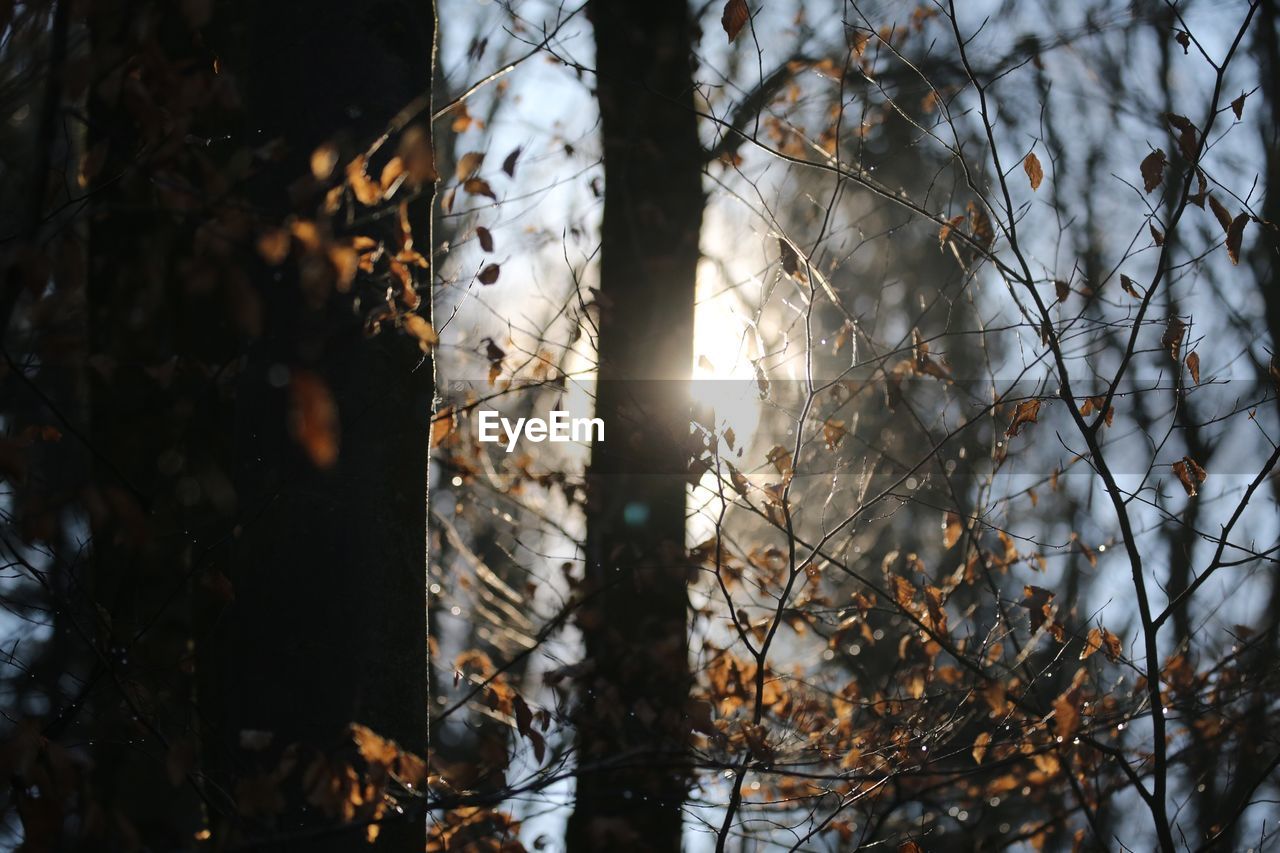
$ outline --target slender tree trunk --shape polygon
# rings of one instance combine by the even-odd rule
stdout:
[[[220,668],[228,738],[244,730],[271,732],[274,742],[327,752],[340,745],[346,725],[357,721],[414,752],[426,754],[426,699],[425,551],[428,433],[434,383],[432,365],[406,335],[389,332],[366,338],[358,305],[348,296],[331,292],[318,304],[309,300],[295,264],[278,272],[262,264],[256,275],[264,301],[264,336],[252,346],[238,395],[237,483],[244,520],[232,578],[236,599],[223,624],[225,657]],[[267,221],[283,222],[293,212],[299,179],[310,177],[309,155],[322,143],[335,142],[344,162],[380,132],[392,115],[431,84],[435,22],[430,3],[321,0],[300,6],[280,3],[253,4],[248,90],[250,129],[261,144],[282,139],[285,153],[255,189],[255,204]],[[291,410],[303,377],[329,393],[338,415],[339,451],[332,466],[318,468],[290,433]],[[421,851],[425,845],[424,824],[417,819],[387,823],[378,838],[379,849]],[[430,192],[409,206],[419,247],[430,256]],[[360,842],[347,833],[319,842],[308,840],[271,849],[348,850]],[[274,828],[285,831],[323,819],[294,802]],[[429,274],[422,275],[424,302],[429,305]]]
[[[584,637],[587,669],[579,684],[577,801],[568,832],[569,850],[679,851],[687,775],[685,707],[690,683],[686,626],[688,565],[684,545],[689,423],[686,386],[691,366],[695,278],[704,201],[692,79],[691,22],[684,0],[643,3],[599,0],[590,6],[596,33],[597,81],[604,147],[606,193],[602,227],[597,415],[606,423],[606,439],[594,447],[589,482],[588,533],[584,590],[588,600],[578,619]]]

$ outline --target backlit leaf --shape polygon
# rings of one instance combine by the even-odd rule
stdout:
[[[290,428],[293,436],[317,467],[330,468],[337,460],[339,443],[339,423],[337,406],[325,382],[316,374],[300,370],[293,372],[290,381]]]
[[[409,314],[405,319],[404,323],[406,331],[417,339],[420,349],[424,352],[429,352],[438,341],[437,333],[429,322],[419,314]]]
[[[943,526],[943,543],[945,548],[950,549],[958,542],[963,533],[963,525],[960,517],[957,513],[948,511],[945,515]]]
[[[455,169],[455,176],[458,181],[465,181],[475,175],[481,167],[485,158],[483,153],[473,151],[465,153],[458,159]]]
[[[977,764],[981,764],[988,749],[991,739],[990,733],[986,732],[981,732],[975,739],[972,749],[972,754],[974,759]]]
[[[1200,358],[1197,352],[1193,351],[1186,356],[1185,363],[1192,376],[1194,383],[1198,385],[1200,382]]]
[[[1079,660],[1085,660],[1101,649],[1103,645],[1103,639],[1101,629],[1094,628],[1089,631],[1079,656]]]
[[[339,158],[338,151],[332,143],[325,143],[315,149],[312,153],[310,160],[310,166],[314,178],[321,181],[326,180],[331,176]]]

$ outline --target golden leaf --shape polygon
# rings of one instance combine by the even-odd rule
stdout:
[[[405,317],[404,324],[406,331],[417,339],[419,347],[424,353],[429,352],[438,342],[438,336],[432,325],[425,319],[417,314],[410,314]]]
[[[406,168],[403,160],[400,156],[395,156],[390,159],[383,168],[380,176],[379,183],[381,190],[389,195],[393,187],[397,182],[406,172]]]
[[[366,163],[364,155],[359,155],[351,161],[346,168],[346,175],[347,181],[358,201],[365,206],[371,206],[377,204],[382,198],[382,188],[370,178],[366,171]]]
[[[894,575],[890,578],[893,589],[894,598],[897,604],[905,610],[911,611],[915,593],[915,586],[908,580],[898,575]]]
[[[338,163],[339,155],[335,146],[331,143],[326,143],[313,150],[310,159],[310,168],[315,179],[321,181],[327,180],[332,174]]]
[[[988,732],[981,732],[975,739],[972,749],[972,754],[974,759],[977,764],[981,764],[990,744],[991,736]]]
[[[322,468],[330,467],[337,461],[339,442],[339,427],[338,408],[325,382],[317,374],[300,370],[293,372],[290,382],[290,425],[292,434],[316,466]]]
[[[1097,628],[1093,628],[1089,632],[1085,640],[1084,646],[1081,651],[1079,657],[1080,660],[1085,660],[1101,649],[1103,645],[1102,631]]]
[[[1054,721],[1055,731],[1058,737],[1066,739],[1072,736],[1076,731],[1079,720],[1079,711],[1076,704],[1075,689],[1064,692],[1054,702],[1055,717]]]
[[[950,237],[953,230],[964,222],[965,217],[962,214],[949,218],[946,223],[942,225],[939,231],[939,243],[940,247],[945,245]]]
[[[943,540],[944,547],[948,549],[952,548],[959,540],[963,532],[963,525],[960,517],[957,513],[948,511],[945,516],[943,527],[944,531]]]
[[[277,266],[284,262],[289,253],[291,242],[289,233],[283,229],[277,228],[265,232],[259,238],[257,245],[258,252],[265,262],[273,266]]]

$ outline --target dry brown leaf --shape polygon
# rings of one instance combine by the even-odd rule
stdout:
[[[405,131],[401,138],[398,148],[398,156],[404,164],[410,182],[416,186],[434,182],[439,179],[431,137],[427,131],[420,127],[414,126]]]
[[[1242,94],[1232,101],[1230,106],[1234,113],[1237,120],[1241,120],[1247,94],[1242,92]]]
[[[1232,224],[1232,217],[1228,210],[1218,201],[1214,195],[1210,194],[1208,200],[1211,210],[1217,219],[1224,233],[1228,233]]]
[[[1191,456],[1184,456],[1181,460],[1173,464],[1172,469],[1186,492],[1190,496],[1196,496],[1198,492],[1198,487],[1207,477],[1207,473]]]
[[[291,242],[289,233],[283,229],[278,228],[269,230],[261,235],[257,243],[257,250],[265,262],[274,267],[284,262],[290,252]]]
[[[430,323],[424,318],[417,314],[409,314],[405,319],[404,323],[406,331],[417,339],[420,349],[424,352],[429,352],[438,342],[438,335]]]
[[[966,218],[962,215],[958,215],[951,218],[939,228],[939,246],[944,246],[950,237],[953,230],[963,223]]]
[[[722,13],[721,24],[728,37],[728,42],[733,42],[750,18],[749,9],[745,0],[727,0]]]
[[[913,584],[907,579],[897,575],[894,575],[890,578],[893,589],[894,600],[903,610],[911,611],[916,590]]]
[[[781,445],[776,445],[771,448],[766,457],[768,461],[772,463],[779,474],[785,478],[789,479],[793,472],[793,460],[790,451]]]
[[[483,251],[490,253],[494,251],[494,242],[491,232],[483,226],[479,226],[476,230],[476,234],[480,245]]]
[[[957,513],[949,511],[945,514],[943,526],[943,543],[945,548],[950,549],[958,542],[963,533],[963,526],[961,518]]]
[[[379,182],[380,187],[384,193],[388,193],[397,183],[406,172],[404,160],[398,156],[394,156],[386,163],[381,172]]]
[[[359,155],[347,165],[345,172],[348,184],[351,188],[357,200],[365,206],[372,206],[378,203],[382,198],[382,191],[379,185],[370,178],[366,171],[366,160],[364,155]]]
[[[855,61],[860,60],[866,49],[871,37],[871,33],[866,30],[856,29],[851,32],[849,42],[851,58]]]
[[[1026,157],[1023,162],[1024,169],[1028,177],[1032,190],[1037,191],[1043,179],[1043,170],[1040,162],[1034,152],[1030,152]]]
[[[498,280],[500,272],[500,266],[497,264],[489,264],[480,271],[477,277],[478,281],[483,285],[492,285]]]
[[[1166,327],[1161,339],[1161,344],[1169,354],[1173,361],[1180,362],[1180,352],[1182,339],[1186,328],[1185,324],[1177,315],[1169,316]]]
[[[967,209],[970,229],[972,234],[982,248],[986,249],[990,247],[994,241],[995,235],[991,221],[984,208],[972,202],[968,202]]]
[[[1025,424],[1036,423],[1038,418],[1038,413],[1041,406],[1041,400],[1029,400],[1018,403],[1012,421],[1005,433],[1006,437],[1014,437],[1018,435]]]
[[[1226,245],[1229,258],[1234,266],[1239,263],[1243,232],[1248,220],[1248,214],[1242,212],[1231,222],[1227,232]]]
[[[1079,721],[1079,710],[1077,706],[1076,691],[1072,689],[1063,693],[1054,702],[1055,719],[1054,720],[1055,732],[1058,737],[1065,739],[1070,738],[1076,731]]]
[[[482,179],[473,177],[466,180],[463,184],[463,189],[468,193],[472,195],[484,196],[496,201],[497,197],[488,182]]]
[[[1108,658],[1113,662],[1119,660],[1122,650],[1122,645],[1119,638],[1104,627],[1101,631],[1104,646],[1104,650]]]
[[[1144,158],[1140,166],[1145,192],[1150,193],[1162,183],[1166,162],[1166,153],[1161,149],[1157,149]]]
[[[330,468],[337,460],[339,444],[339,422],[337,405],[323,379],[311,372],[299,370],[293,372],[290,382],[290,423],[291,433],[317,467]]]
[[[431,426],[430,437],[431,447],[438,447],[456,428],[457,416],[453,406],[445,406],[434,415]]]
[[[1102,631],[1097,628],[1092,628],[1086,638],[1084,644],[1079,656],[1079,660],[1085,660],[1101,649],[1103,645]]]
[[[485,158],[483,153],[474,151],[465,153],[458,159],[455,169],[455,177],[459,182],[464,182],[471,178],[478,172],[482,165]]]
[[[310,166],[314,179],[321,181],[327,180],[332,174],[338,162],[339,156],[336,147],[331,143],[324,143],[313,151],[310,158]]]
[[[989,745],[991,741],[991,735],[987,732],[981,732],[975,739],[972,749],[972,754],[974,759],[977,764],[981,764],[988,750]]]
[[[1200,382],[1200,358],[1197,351],[1193,351],[1186,356],[1185,363],[1191,375],[1194,382],[1197,386]]]

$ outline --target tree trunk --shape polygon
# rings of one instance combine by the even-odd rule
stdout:
[[[589,477],[588,530],[583,607],[577,617],[585,642],[586,670],[580,681],[577,718],[578,773],[576,806],[568,828],[568,850],[675,851],[680,849],[683,802],[688,782],[686,705],[690,681],[686,627],[688,565],[684,541],[689,427],[687,382],[691,367],[695,278],[704,201],[692,79],[691,20],[683,0],[660,0],[646,4],[599,0],[590,6],[596,37],[598,99],[602,123],[606,192],[602,226],[597,411],[606,424],[606,440],[595,445]]]
[[[264,300],[264,335],[251,349],[238,394],[237,483],[244,521],[232,579],[236,599],[225,619],[220,691],[226,696],[224,726],[232,744],[243,729],[270,732],[276,745],[297,744],[326,753],[341,745],[346,725],[358,721],[413,752],[426,755],[427,676],[425,619],[427,459],[434,368],[408,336],[392,331],[366,338],[359,307],[348,294],[329,293],[319,304],[309,298],[295,264],[278,272],[262,263],[255,274]],[[284,222],[293,211],[298,179],[310,177],[309,156],[321,143],[335,142],[343,163],[375,137],[404,105],[430,85],[435,25],[433,6],[427,3],[323,0],[301,7],[276,3],[252,4],[248,110],[256,143],[283,140],[285,153],[255,189],[255,205],[267,221]],[[319,467],[289,432],[302,383],[331,396],[338,418],[339,450],[333,465]],[[421,815],[383,825],[377,848],[420,852],[426,844]],[[431,192],[425,192],[409,207],[423,253],[429,257]],[[313,827],[324,818],[294,802],[272,831]],[[341,832],[320,843],[311,838],[271,849],[346,850],[359,842]],[[424,303],[429,306],[429,271],[420,271]]]

